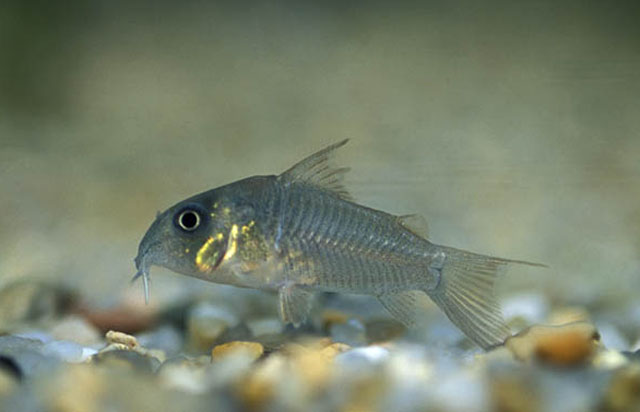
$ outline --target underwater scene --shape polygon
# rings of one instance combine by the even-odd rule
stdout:
[[[396,2],[179,2],[73,1],[65,3],[6,1],[0,11],[0,411],[34,412],[117,411],[434,411],[507,412],[640,411],[640,24],[640,6],[633,2]]]

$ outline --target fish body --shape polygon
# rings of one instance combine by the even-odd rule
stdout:
[[[314,292],[325,291],[375,295],[390,313],[408,326],[414,325],[420,315],[417,301],[426,293],[467,336],[485,349],[500,344],[510,335],[493,294],[493,288],[497,272],[510,263],[535,264],[481,255],[431,243],[427,240],[422,219],[415,215],[397,216],[354,203],[343,185],[343,176],[349,170],[332,165],[334,151],[345,144],[346,139],[308,157],[280,175],[250,177],[197,195],[180,202],[158,215],[141,242],[135,262],[139,271],[134,278],[142,276],[147,294],[147,279],[150,265],[163,266],[176,272],[213,282],[243,287],[277,291],[279,295],[279,311],[283,321],[297,325],[307,318]]]

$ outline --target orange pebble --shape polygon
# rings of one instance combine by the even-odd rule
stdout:
[[[595,347],[593,337],[579,332],[570,330],[552,335],[542,336],[538,339],[535,350],[535,354],[538,359],[544,362],[560,366],[573,366],[584,362],[588,360],[594,352]]]

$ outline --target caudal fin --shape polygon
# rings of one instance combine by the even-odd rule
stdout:
[[[452,248],[439,246],[445,255],[444,263],[440,269],[441,273],[440,282],[435,289],[426,291],[432,299],[445,313],[452,322],[458,327],[473,341],[485,350],[503,343],[505,339],[511,335],[509,329],[503,319],[501,309],[494,295],[494,285],[499,273],[508,265],[513,263],[537,266],[545,266],[535,263],[497,258],[473,253]]]

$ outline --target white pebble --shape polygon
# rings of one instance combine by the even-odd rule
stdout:
[[[383,347],[377,346],[370,346],[366,347],[356,348],[335,356],[336,363],[341,365],[348,366],[369,365],[382,363],[389,358],[389,351]]]
[[[74,342],[68,341],[52,341],[45,344],[42,349],[43,354],[53,356],[67,362],[79,362],[83,361],[84,348],[80,345]]]
[[[262,318],[260,319],[255,319],[247,321],[247,326],[250,330],[254,336],[259,336],[269,334],[278,334],[282,332],[283,328],[283,323],[277,318]]]
[[[626,338],[620,333],[616,327],[610,324],[597,324],[597,329],[601,337],[601,341],[606,348],[609,349],[621,351],[624,350],[629,350],[630,344]]]

